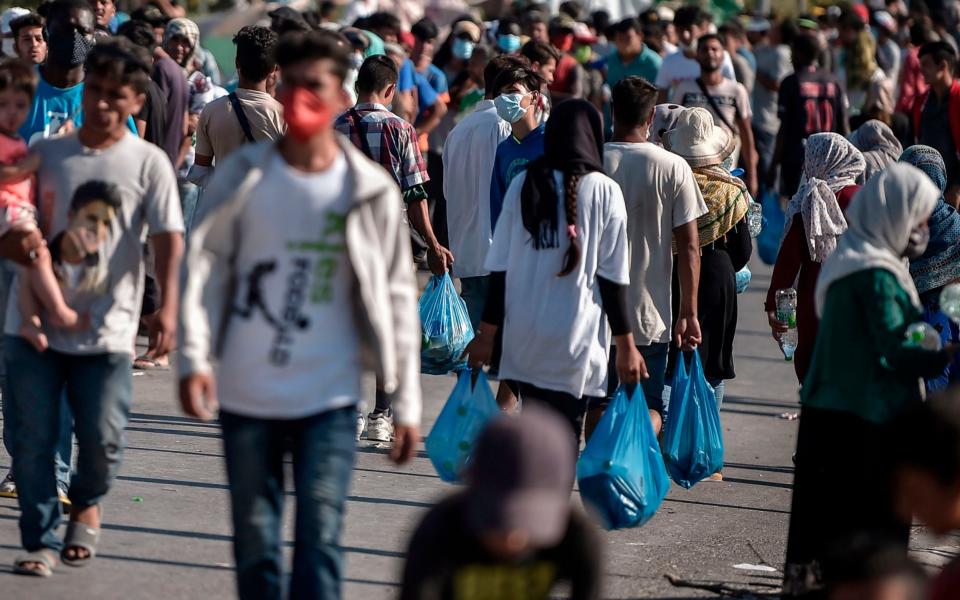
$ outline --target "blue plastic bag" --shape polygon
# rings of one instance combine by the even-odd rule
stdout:
[[[461,357],[466,347],[475,336],[465,303],[457,293],[450,275],[446,273],[442,276],[432,276],[419,302],[419,314],[422,328],[421,373],[439,375],[465,368],[467,363]]]
[[[660,448],[653,430],[642,388],[638,384],[629,395],[622,385],[601,418],[577,464],[577,475],[581,497],[599,512],[607,529],[616,529],[642,526],[654,515],[667,493],[670,485]]]
[[[783,237],[785,225],[785,213],[781,208],[778,193],[769,191],[764,194],[762,203],[764,223],[763,229],[757,239],[757,252],[763,262],[768,265],[773,265],[776,260]]]
[[[724,447],[719,411],[713,389],[706,381],[698,352],[694,350],[688,376],[686,372],[685,361],[681,355],[676,362],[671,390],[671,396],[663,433],[663,451],[666,468],[673,480],[683,487],[688,489],[704,478],[717,472],[723,467]]]
[[[472,382],[472,371],[468,368],[460,371],[457,383],[434,424],[425,442],[426,452],[442,481],[452,482],[459,481],[462,470],[468,463],[474,447],[474,442],[489,420],[498,416],[501,412],[491,391],[485,375],[482,370],[477,372],[476,382]]]
[[[752,279],[752,273],[748,267],[746,266],[735,274],[736,293],[741,294],[747,289]]]

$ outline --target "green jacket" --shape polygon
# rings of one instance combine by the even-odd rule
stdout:
[[[950,359],[944,351],[931,351],[907,345],[905,334],[907,327],[921,320],[921,314],[891,272],[881,269],[869,269],[845,277],[833,283],[828,290],[811,366],[801,391],[802,406],[845,411],[877,424],[887,423],[911,403],[922,399],[922,378],[941,374]]]

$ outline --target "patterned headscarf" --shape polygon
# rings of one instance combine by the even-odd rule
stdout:
[[[720,165],[693,168],[694,177],[701,190],[708,212],[697,219],[700,247],[707,246],[724,236],[738,224],[745,216],[749,205],[747,189],[743,181],[732,175]]]
[[[811,259],[816,262],[821,262],[835,250],[839,236],[847,230],[847,222],[837,202],[836,194],[847,186],[854,185],[865,168],[865,161],[860,151],[844,137],[835,133],[818,133],[810,136],[806,142],[803,172],[799,188],[789,203],[786,216],[786,227],[790,227],[794,214],[802,215],[807,244]]]
[[[199,29],[196,23],[186,18],[173,18],[167,24],[163,36],[163,44],[165,45],[174,37],[180,36],[186,38],[191,44],[192,49],[191,53],[186,59],[185,64],[188,71],[193,71],[189,67],[199,45]]]
[[[863,183],[888,165],[897,161],[903,150],[900,142],[890,128],[884,123],[878,120],[873,119],[867,121],[848,136],[849,141],[862,152],[866,164],[866,168],[862,176],[857,183]]]
[[[916,145],[908,148],[900,157],[900,161],[913,165],[929,176],[941,192],[941,196],[929,220],[930,238],[927,249],[921,257],[910,262],[910,272],[915,281],[918,292],[922,294],[939,289],[948,284],[960,279],[960,213],[943,201],[942,194],[946,186],[946,170],[944,161],[937,150],[928,146]]]

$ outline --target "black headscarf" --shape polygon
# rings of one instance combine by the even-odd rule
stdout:
[[[603,172],[603,132],[601,115],[593,105],[583,99],[570,99],[557,104],[552,111],[545,130],[545,155],[529,163],[521,194],[521,213],[525,229],[531,234],[535,249],[558,247],[557,191],[553,171],[563,172],[565,182],[572,176],[580,176],[593,172]]]

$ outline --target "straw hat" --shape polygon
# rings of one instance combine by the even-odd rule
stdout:
[[[691,167],[702,167],[720,164],[734,151],[736,140],[722,127],[716,125],[712,115],[707,109],[697,107],[685,109],[680,115],[673,129],[662,134],[665,148],[687,160]]]

